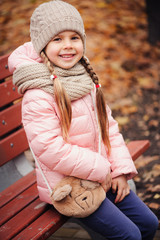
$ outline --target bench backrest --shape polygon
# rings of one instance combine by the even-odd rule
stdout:
[[[6,56],[0,57],[0,166],[1,166],[23,152],[27,149],[28,149],[28,144],[27,140],[21,121],[21,96],[18,92],[16,87],[13,85],[12,80],[12,75],[9,71],[8,66],[8,59],[9,55],[4,55]]]

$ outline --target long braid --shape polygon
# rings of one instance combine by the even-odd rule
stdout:
[[[62,133],[62,135],[65,141],[69,140],[68,139],[68,133],[71,123],[72,115],[71,102],[69,97],[58,78],[55,78],[54,81],[54,90],[55,100],[58,106],[60,114],[60,121]],[[53,66],[50,61],[46,55],[44,51],[42,51],[41,54],[42,59],[43,59],[51,74],[51,75],[55,75],[55,71]]]
[[[107,114],[106,110],[106,106],[104,96],[102,91],[101,88],[96,88],[96,102],[98,117],[98,119],[100,126],[101,133],[102,139],[104,143],[107,147],[108,149],[109,154],[110,152],[110,147],[111,149],[109,138],[109,123]],[[83,66],[84,66],[86,70],[89,74],[93,81],[96,86],[99,82],[98,78],[96,74],[93,70],[93,69],[90,64],[86,57],[82,57],[81,62]]]

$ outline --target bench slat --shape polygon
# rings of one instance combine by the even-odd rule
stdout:
[[[53,234],[56,230],[66,222],[68,218],[67,218],[63,216],[63,219],[59,219],[59,215],[57,220],[57,216],[53,218],[54,215],[56,210],[55,209],[53,213],[53,208],[47,211],[49,212],[44,213],[40,218],[35,221],[22,232],[15,237],[14,240],[23,239],[23,240],[34,239],[45,239]],[[149,141],[133,141],[135,142],[130,142],[127,146],[130,152],[133,159],[136,160],[149,146]],[[136,149],[135,151],[131,148],[136,147]]]
[[[5,228],[10,229],[9,236],[16,236],[12,239],[17,239],[17,240],[21,239],[25,240],[34,239],[46,239],[54,233],[61,226],[66,222],[68,218],[60,214],[52,207],[48,204],[49,210],[46,209],[41,215],[33,216],[37,214],[32,207],[35,206],[34,202],[38,201],[34,196],[36,191],[37,193],[36,184],[34,184],[30,192],[30,188],[25,191],[3,207],[1,211],[1,216],[6,215],[8,209],[9,213],[13,208],[14,214],[6,218],[11,220],[7,221],[9,222],[4,221],[5,223],[1,228],[2,233],[4,231],[6,235],[3,236],[8,236],[6,232]],[[149,146],[149,141],[135,141],[131,142],[127,145],[132,157],[134,160],[142,154]],[[21,200],[21,195],[27,199],[25,203],[18,207],[17,206]],[[24,223],[20,224],[20,228],[17,228],[17,222],[21,222],[21,218],[25,218]],[[27,216],[28,206],[32,216]],[[38,192],[37,195],[38,197]],[[4,238],[7,239],[9,238]]]
[[[28,143],[24,129],[23,128],[18,130],[4,139],[0,140],[0,157],[1,155],[0,162],[0,166],[1,166],[12,159],[17,156],[29,148]]]
[[[27,189],[36,182],[36,174],[34,169],[33,171],[29,173],[25,176],[18,180],[13,184],[6,189],[0,193],[0,208],[1,208],[6,204],[12,200],[17,196]]]
[[[21,97],[21,96],[17,91],[17,87],[14,86],[12,82],[12,79],[9,80],[4,82],[0,84],[0,97],[1,95],[0,107],[2,107],[8,104]]]
[[[38,194],[36,183],[35,170],[34,170],[3,191],[0,195],[0,224],[2,224],[0,231],[0,239],[28,239],[47,239],[52,234],[61,226],[66,222],[68,218],[58,213],[52,206],[40,201]],[[0,142],[0,166],[17,156],[28,148],[28,142],[23,128],[18,129],[21,124],[21,103],[16,103],[22,96],[18,94],[17,89],[13,84],[10,76],[13,75],[9,72],[8,65],[8,55],[0,57],[0,96],[1,100],[0,103],[0,122],[2,123],[2,127],[0,130],[0,136],[2,136]],[[128,144],[128,148],[133,160],[136,160],[142,153],[146,151],[149,146],[149,141],[133,141]],[[11,130],[13,134],[8,135]]]
[[[23,231],[14,238],[12,239],[15,240],[20,240],[20,239],[24,240],[35,239],[33,240],[42,239],[46,239],[50,236],[64,224],[68,219],[69,218],[59,214],[53,207],[51,208],[30,225]]]
[[[9,54],[5,55],[0,57],[0,80],[1,80],[7,77],[12,75],[9,71],[8,64],[8,60]]]
[[[128,149],[132,157],[133,161],[134,161],[140,156],[149,148],[150,144],[151,143],[147,140],[140,140],[136,141],[132,141],[127,144]]]
[[[47,204],[43,202],[41,202],[39,198],[32,203],[16,215],[16,217],[14,217],[3,225],[1,229],[0,234],[1,239],[6,239],[4,240],[10,239],[17,235],[19,233],[26,227],[30,224],[36,219],[41,216],[44,212],[48,210],[50,206]],[[16,223],[16,228],[15,226]],[[7,232],[6,230],[7,228]]]
[[[7,133],[13,129],[14,129],[21,125],[22,124],[21,121],[21,102],[18,102],[18,103],[0,112],[0,123],[2,123],[0,130],[0,136],[2,136]]]
[[[13,217],[24,208],[38,197],[37,185],[35,184],[33,184],[33,185],[19,195],[6,205],[1,209],[1,212],[0,225],[4,224],[7,221]]]

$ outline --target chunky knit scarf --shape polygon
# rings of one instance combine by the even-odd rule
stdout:
[[[13,75],[13,82],[18,88],[19,93],[23,94],[26,90],[31,89],[41,89],[52,95],[54,95],[54,90],[53,86],[54,84],[54,80],[50,79],[50,75],[51,75],[47,67],[42,63],[35,63],[33,64],[23,65],[16,70]],[[58,78],[61,82],[63,86],[68,94],[71,100],[72,101],[80,98],[88,94],[93,88],[93,83],[91,78],[87,72],[82,64],[78,63],[75,66],[70,69],[63,69],[55,66],[55,72]]]

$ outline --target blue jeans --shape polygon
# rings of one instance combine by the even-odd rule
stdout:
[[[94,231],[99,233],[107,239],[122,240],[152,240],[155,234],[158,227],[158,219],[153,213],[139,198],[132,190],[129,195],[125,197],[125,199],[116,205],[114,202],[116,195],[110,190],[107,194],[106,198],[99,208],[92,214],[88,217],[79,219],[83,224],[90,228]]]

